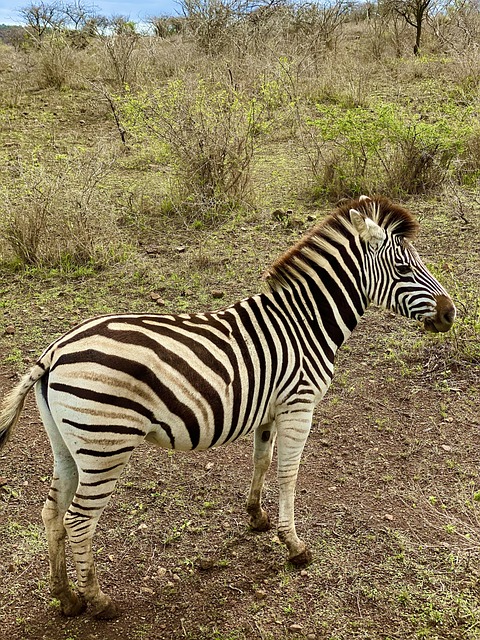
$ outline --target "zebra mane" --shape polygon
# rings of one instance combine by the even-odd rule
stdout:
[[[347,201],[341,204],[321,222],[310,230],[300,241],[280,256],[266,272],[264,278],[270,290],[274,291],[285,285],[292,274],[311,270],[309,264],[312,258],[317,262],[322,254],[327,252],[332,242],[343,244],[355,233],[349,213],[352,208],[374,221],[390,236],[399,236],[409,240],[415,237],[419,226],[417,221],[409,211],[400,206],[393,203],[385,197],[377,196],[370,198],[363,197],[359,199]]]

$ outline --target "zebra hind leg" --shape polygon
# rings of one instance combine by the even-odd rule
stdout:
[[[51,594],[60,601],[61,609],[64,615],[73,616],[81,614],[86,608],[86,602],[70,588],[66,571],[65,544],[66,532],[63,522],[64,515],[72,499],[78,484],[78,475],[76,465],[60,434],[41,392],[37,387],[37,402],[44,425],[50,440],[54,456],[54,464],[53,477],[48,495],[42,511],[42,517],[46,531],[48,544],[50,567],[50,582]]]
[[[266,511],[262,508],[261,501],[265,476],[269,468],[271,463],[276,436],[275,425],[273,423],[268,425],[263,425],[255,430],[254,439],[254,451],[253,455],[254,469],[249,493],[247,501],[247,511],[250,516],[250,524],[251,528],[257,531],[265,531],[271,528],[270,519]]]
[[[130,452],[109,459],[108,467],[103,471],[99,469],[94,469],[91,460],[85,464],[91,467],[89,471],[79,471],[79,481],[78,488],[64,518],[64,525],[67,531],[76,567],[79,592],[91,608],[93,616],[99,619],[111,619],[119,616],[119,609],[109,596],[101,591],[97,576],[92,548],[93,538],[98,521],[112,494],[117,481],[130,456]]]

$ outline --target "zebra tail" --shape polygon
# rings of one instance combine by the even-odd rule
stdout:
[[[5,396],[0,408],[0,451],[4,448],[12,433],[14,428],[17,423],[23,408],[27,394],[34,385],[46,372],[49,369],[39,360],[31,370],[26,374],[22,378],[16,387]]]

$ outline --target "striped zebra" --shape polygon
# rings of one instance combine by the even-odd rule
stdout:
[[[299,565],[311,561],[310,551],[297,536],[294,521],[294,493],[300,459],[310,429],[314,408],[331,384],[336,350],[344,343],[371,302],[423,323],[427,331],[449,331],[455,317],[455,308],[449,296],[423,264],[411,243],[418,225],[409,212],[385,199],[364,197],[341,206],[275,262],[266,276],[267,290],[217,312],[193,314],[140,314],[106,315],[87,320],[52,343],[4,401],[0,421],[0,447],[4,445],[21,412],[28,390],[35,385],[37,404],[53,450],[54,468],[52,483],[42,512],[49,548],[51,589],[66,615],[79,615],[89,603],[94,617],[111,618],[117,615],[117,605],[99,589],[91,546],[95,528],[134,449],[145,440],[165,448],[183,450],[202,450],[225,444],[254,431],[254,470],[246,506],[253,529],[269,529],[269,519],[261,504],[262,489],[276,440],[278,453],[279,510],[278,531],[289,552],[290,561]],[[78,578],[78,591],[72,591],[67,579],[64,537],[69,537]]]

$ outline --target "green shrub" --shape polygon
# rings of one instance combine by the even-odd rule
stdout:
[[[198,79],[190,82],[181,79],[168,82],[163,88],[153,92],[134,95],[133,92],[117,100],[124,128],[141,144],[151,144],[152,137],[166,147],[171,171],[172,190],[169,195],[170,207],[190,217],[207,219],[223,214],[249,202],[250,170],[257,140],[267,125],[266,111],[261,100],[245,97],[232,88]]]
[[[324,195],[333,199],[365,193],[385,192],[394,197],[431,192],[441,187],[446,176],[452,173],[458,160],[468,147],[468,141],[474,133],[470,112],[460,118],[446,109],[444,114],[436,114],[434,108],[425,107],[425,114],[403,108],[396,104],[377,102],[369,106],[317,105],[317,117],[306,122],[313,133],[314,146],[310,149],[315,177],[315,195]]]

